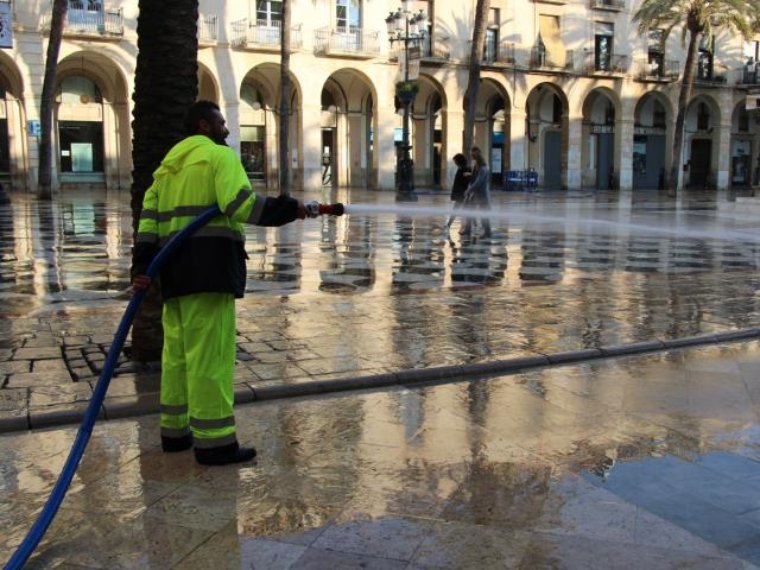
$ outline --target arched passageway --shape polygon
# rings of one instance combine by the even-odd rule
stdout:
[[[550,83],[541,83],[532,90],[527,99],[526,135],[528,140],[528,167],[537,170],[539,177],[539,185],[546,189],[558,189],[567,187],[568,154],[569,140],[569,104],[566,96],[558,86]]]

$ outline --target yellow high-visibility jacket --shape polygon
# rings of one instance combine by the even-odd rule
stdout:
[[[293,221],[298,214],[298,202],[291,198],[281,197],[276,199],[259,196],[253,192],[247,176],[238,158],[229,147],[217,144],[204,135],[194,135],[182,140],[171,149],[153,175],[154,181],[144,197],[133,256],[133,274],[144,273],[153,257],[164,243],[202,212],[216,203],[222,213],[190,237],[174,252],[161,271],[161,288],[164,299],[202,292],[220,292],[242,297],[245,289],[246,267],[244,223],[277,226]]]

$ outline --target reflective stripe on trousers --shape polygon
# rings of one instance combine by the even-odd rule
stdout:
[[[196,447],[216,447],[236,442],[233,408],[234,400],[233,384],[236,349],[235,304],[233,295],[220,293],[199,293],[170,299],[164,302],[163,315],[164,342],[162,358],[161,401],[161,434],[167,437],[180,437],[192,431]]]

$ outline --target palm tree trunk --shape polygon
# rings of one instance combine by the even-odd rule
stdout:
[[[145,192],[152,183],[152,174],[170,148],[184,137],[184,120],[186,111],[196,99],[198,91],[197,38],[198,0],[140,0],[137,26],[138,38],[138,50],[135,80],[133,123],[133,178],[131,190],[131,202],[133,229],[136,233]],[[159,360],[163,341],[161,322],[162,305],[157,286],[153,286],[135,318],[132,333],[132,358],[139,361]]]
[[[291,8],[289,0],[283,0],[282,7],[281,52],[281,81],[279,112],[279,134],[278,138],[279,150],[279,181],[280,195],[289,195],[290,186],[289,173],[289,147],[288,143],[289,131],[289,110],[291,89],[289,68],[290,64]]]
[[[668,196],[675,196],[678,189],[678,182],[682,159],[684,132],[685,119],[689,101],[691,97],[696,70],[700,32],[689,31],[689,43],[683,77],[679,94],[677,113],[675,128],[673,148],[672,163],[667,183]]]
[[[68,5],[68,0],[55,0],[52,9],[51,27],[46,58],[40,109],[40,120],[41,132],[39,152],[38,191],[37,197],[42,200],[51,200],[52,196],[51,188],[52,184],[52,146],[53,112],[58,59]]]
[[[470,59],[469,65],[468,84],[464,99],[465,109],[465,114],[463,140],[463,152],[468,156],[473,144],[476,107],[480,78],[480,68],[483,57],[486,29],[490,5],[489,0],[477,0]]]

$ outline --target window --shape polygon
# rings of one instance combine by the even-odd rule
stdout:
[[[612,67],[613,41],[614,33],[614,25],[610,23],[605,23],[597,22],[595,30],[595,58],[594,62],[595,66],[595,70],[606,71],[610,71]]]
[[[258,0],[256,14],[258,26],[273,27],[279,28],[281,26],[282,14],[282,0]]]
[[[662,76],[664,73],[664,36],[662,30],[651,30],[648,35],[648,63],[650,67],[649,75],[658,76]]]
[[[345,33],[354,33],[360,31],[361,27],[361,5],[359,0],[336,0],[336,27],[338,32]]]
[[[62,80],[59,88],[60,100],[63,104],[87,104],[93,102],[98,103],[102,102],[100,91],[96,85],[88,79],[82,76],[70,76]]]
[[[500,17],[500,10],[497,8],[490,8],[488,26],[486,31],[484,55],[484,61],[489,63],[497,61],[499,58],[499,39]]]
[[[697,74],[697,78],[703,80],[713,80],[713,51],[714,39],[712,36],[708,37],[703,37],[700,43],[698,59]]]

